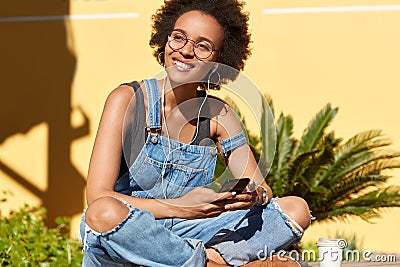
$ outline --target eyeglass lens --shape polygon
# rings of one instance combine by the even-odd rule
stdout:
[[[215,51],[214,46],[210,41],[204,40],[197,41],[197,42],[188,38],[185,34],[180,31],[175,30],[169,35],[168,40],[169,46],[174,50],[178,50],[184,47],[187,43],[187,42],[191,42],[193,45],[193,50],[196,57],[200,59],[205,59],[211,56],[211,54]]]

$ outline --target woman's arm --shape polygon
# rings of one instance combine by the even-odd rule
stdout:
[[[87,181],[87,188],[86,193],[87,197],[87,201],[89,205],[98,198],[108,195],[113,195],[113,190],[119,171],[122,148],[122,130],[125,112],[131,100],[134,96],[134,92],[130,86],[120,86],[110,93],[106,101],[100,121],[89,165]]]
[[[262,204],[263,187],[267,189],[267,195],[268,199],[271,199],[273,195],[271,188],[267,185],[250,148],[248,144],[245,144],[229,152],[223,156],[227,166],[235,178],[248,177],[254,182],[256,193],[252,200],[256,197],[256,204]],[[219,140],[225,140],[240,133],[242,129],[240,121],[236,114],[231,109],[226,103],[225,105],[218,116],[217,116],[215,128],[216,134]],[[239,203],[234,207],[240,207]],[[239,194],[236,198],[240,198]]]
[[[269,200],[273,197],[273,193],[271,188],[267,185],[254,157],[249,145],[246,144],[232,151],[227,155],[226,159],[227,165],[232,174],[236,177],[249,177],[254,183],[257,194],[257,204],[261,204],[262,202],[263,187],[266,188],[268,200]]]
[[[106,101],[98,129],[90,161],[87,182],[87,201],[89,205],[96,199],[107,196],[116,197],[126,201],[136,208],[149,211],[153,214],[155,218],[167,218],[172,217],[189,218],[200,218],[216,216],[225,210],[225,206],[224,199],[233,196],[229,193],[215,193],[212,189],[200,188],[193,190],[184,196],[180,198],[164,200],[137,198],[115,192],[114,189],[115,183],[119,173],[120,162],[122,150],[122,132],[125,113],[134,95],[132,88],[128,86],[120,86],[110,93]]]

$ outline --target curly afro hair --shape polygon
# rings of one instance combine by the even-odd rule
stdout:
[[[160,7],[152,17],[153,22],[151,38],[149,43],[153,50],[153,54],[162,66],[164,63],[164,59],[159,57],[160,53],[164,52],[168,34],[173,30],[176,20],[183,14],[193,10],[197,10],[209,15],[213,16],[224,29],[224,34],[223,47],[219,54],[219,59],[220,63],[227,65],[237,70],[243,70],[246,61],[251,54],[249,46],[251,35],[248,28],[248,13],[243,10],[244,4],[239,0],[165,0],[164,5]],[[234,80],[238,73],[233,74],[233,72],[227,77],[220,77],[224,80]]]

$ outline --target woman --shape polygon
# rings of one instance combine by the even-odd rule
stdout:
[[[288,247],[299,241],[303,231],[310,225],[310,214],[305,200],[295,197],[272,199],[272,189],[265,183],[248,145],[237,117],[227,104],[210,97],[198,88],[218,87],[219,81],[234,80],[237,73],[230,71],[218,72],[224,65],[243,70],[245,60],[250,56],[249,47],[248,17],[243,11],[243,5],[237,0],[171,0],[165,2],[153,17],[153,30],[150,44],[154,49],[154,55],[165,69],[166,77],[158,81],[153,79],[118,86],[107,98],[95,142],[89,167],[87,186],[87,196],[88,206],[81,225],[81,231],[84,247],[84,266],[129,266],[133,264],[149,266],[267,266],[267,261],[260,261],[260,257]],[[251,177],[252,183],[241,193],[228,192],[219,193],[209,188],[213,176],[217,153],[221,153],[229,169],[236,178]],[[274,262],[275,266],[299,266],[293,260]]]

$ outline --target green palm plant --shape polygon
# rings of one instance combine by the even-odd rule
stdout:
[[[340,138],[336,138],[333,131],[327,133],[327,128],[339,110],[327,104],[311,121],[300,139],[296,139],[293,135],[293,118],[289,115],[280,114],[276,122],[276,153],[268,173],[265,169],[267,183],[271,186],[275,194],[279,196],[296,195],[306,199],[314,215],[318,220],[335,219],[343,219],[350,215],[356,215],[367,221],[380,215],[381,208],[394,207],[400,207],[400,187],[388,185],[387,182],[391,176],[386,170],[400,168],[400,153],[389,149],[391,142],[384,136],[380,130],[371,130],[359,133],[355,135],[345,142]],[[264,124],[263,131],[267,131],[269,126]],[[271,107],[273,102],[268,99]]]
[[[400,152],[389,149],[391,141],[383,135],[381,130],[370,130],[358,133],[346,141],[336,137],[333,131],[328,132],[328,127],[338,112],[338,108],[333,108],[328,104],[316,114],[307,127],[300,138],[294,137],[293,132],[294,125],[292,116],[281,113],[275,122],[271,117],[275,117],[272,100],[269,96],[264,96],[266,101],[262,103],[261,132],[262,138],[248,134],[249,144],[267,182],[273,190],[274,194],[281,197],[291,195],[300,196],[306,200],[314,216],[320,221],[325,220],[344,219],[348,216],[355,215],[367,221],[380,216],[382,208],[400,207],[400,187],[387,184],[391,177],[389,169],[400,169]],[[231,174],[225,168],[223,160],[219,158],[217,162],[216,178],[225,173],[224,179],[232,178]],[[243,127],[246,128],[245,118],[233,101],[228,98],[224,100],[229,103],[244,123]],[[270,154],[271,144],[276,144],[274,157]]]

